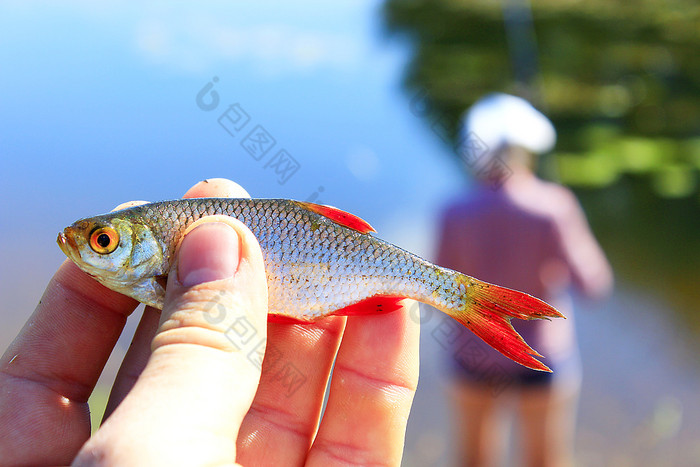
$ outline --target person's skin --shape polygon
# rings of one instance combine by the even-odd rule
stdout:
[[[267,323],[267,288],[260,246],[250,231],[237,220],[215,216],[190,231],[182,241],[175,267],[169,276],[164,310],[146,309],[112,389],[105,421],[92,437],[87,401],[136,301],[105,288],[68,261],[63,263],[49,284],[35,312],[0,360],[0,465],[234,465],[327,465],[331,464],[398,465],[401,461],[406,424],[418,379],[419,326],[406,311],[359,317],[330,317],[309,325]],[[260,338],[268,337],[262,371],[225,334],[237,317],[245,316]],[[229,180],[215,179],[196,184],[185,197],[248,196],[243,189]],[[283,380],[292,369],[304,379],[301,388],[290,393]],[[334,359],[335,363],[327,407],[319,423],[324,393]]]

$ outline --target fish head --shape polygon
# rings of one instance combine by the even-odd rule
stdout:
[[[117,212],[102,216],[80,220],[67,227],[58,235],[57,242],[64,254],[83,270],[108,288],[132,297],[143,303],[158,308],[162,308],[165,292],[161,279],[167,272],[163,251],[152,230],[147,226]]]

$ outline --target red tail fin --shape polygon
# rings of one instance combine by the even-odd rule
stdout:
[[[494,348],[516,362],[535,370],[552,371],[535,357],[543,357],[529,346],[515,330],[509,322],[513,317],[527,320],[554,317],[564,317],[555,309],[543,301],[524,293],[479,281],[464,275],[467,290],[466,305],[459,311],[450,310],[448,314],[457,320]]]

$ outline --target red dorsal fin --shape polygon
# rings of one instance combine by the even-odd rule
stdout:
[[[357,231],[363,233],[375,232],[375,229],[371,227],[371,225],[362,219],[354,215],[334,207],[324,205],[320,205],[306,202],[296,201],[294,202],[303,208],[321,215],[341,225]]]

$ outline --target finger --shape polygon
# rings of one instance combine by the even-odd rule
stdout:
[[[201,181],[188,190],[183,198],[214,197],[249,198],[251,197],[246,190],[238,184],[230,180],[222,178],[212,178]]]
[[[90,422],[87,401],[120,334],[128,316],[136,308],[136,301],[108,289],[83,272],[73,262],[65,261],[54,275],[33,314],[0,360],[0,452],[14,453],[23,464],[69,464],[90,433]],[[2,458],[12,465],[12,458]]]
[[[313,465],[325,465],[342,462],[364,465],[400,465],[407,421],[418,381],[419,349],[419,324],[411,319],[405,304],[403,310],[382,315],[349,317],[334,368],[328,402],[317,436],[309,453],[308,462]]]
[[[238,437],[237,461],[244,465],[254,461],[259,462],[263,453],[266,465],[301,463],[306,456],[317,428],[327,382],[343,331],[345,319],[341,317],[334,317],[310,325],[268,324],[268,344],[262,365],[262,376],[253,404],[245,418]],[[197,184],[188,191],[185,197],[251,197],[241,186],[227,179],[208,179]]]
[[[268,324],[268,345],[262,367],[262,378],[252,406],[244,420],[237,442],[238,462],[244,465],[299,465],[303,464],[317,429],[328,379],[345,326],[345,317],[331,317],[312,324],[300,324],[296,325],[273,323]]]
[[[261,381],[252,406],[245,419],[238,438],[238,461],[245,464],[253,460],[259,460],[259,455],[264,452],[266,463],[275,464],[278,460],[293,464],[305,457],[316,430],[328,377],[342,334],[345,318],[332,318],[310,325],[268,324],[269,343],[262,365]],[[185,197],[214,196],[237,197],[251,197],[241,186],[227,179],[209,179],[199,183],[189,190]]]
[[[170,274],[161,324],[152,346],[153,352],[144,370],[132,390],[101,428],[86,445],[79,458],[79,462],[97,459],[111,463],[129,465],[133,463],[195,465],[234,462],[236,438],[241,421],[251,405],[261,372],[249,359],[250,353],[264,351],[266,332],[267,292],[262,253],[254,236],[243,224],[229,217],[213,216],[201,220],[184,238],[179,249],[176,270]]]
[[[118,372],[108,402],[102,421],[106,420],[131,390],[151,354],[151,342],[156,332],[160,314],[159,310],[147,307],[145,310],[133,339]],[[221,178],[213,178],[199,182],[188,190],[183,197],[186,198],[207,197],[250,197],[242,187],[233,181]],[[146,203],[145,201],[132,201],[118,206],[115,210],[124,209]]]

